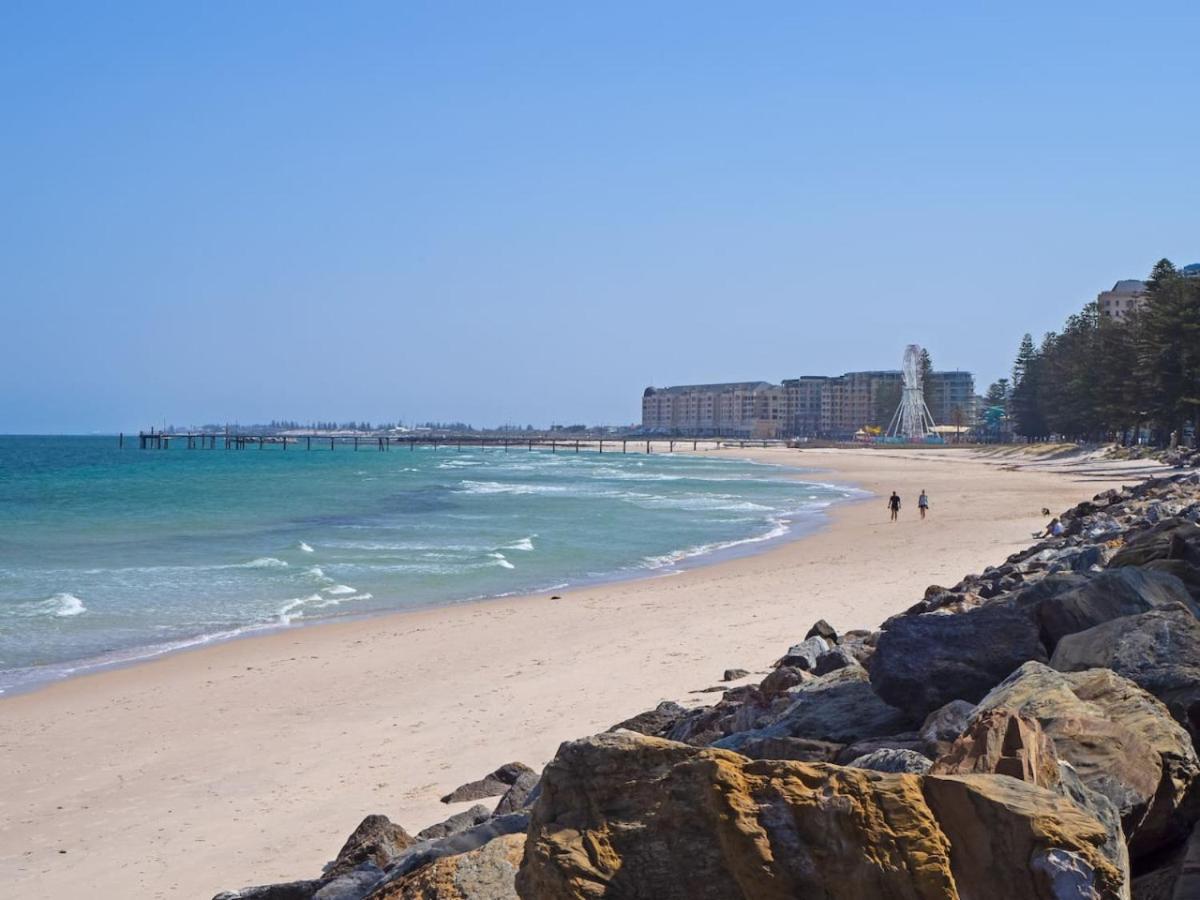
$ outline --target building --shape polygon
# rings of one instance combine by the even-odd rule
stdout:
[[[845,373],[840,376],[805,376],[785,380],[778,385],[760,381],[644,389],[642,404],[642,430],[665,435],[771,438],[809,437],[847,440],[864,427],[886,428],[900,400],[903,379],[897,369]],[[927,402],[936,424],[968,425],[977,415],[973,376],[968,371],[932,372],[926,390]]]
[[[663,388],[646,387],[642,401],[642,428],[649,432],[684,436],[715,435],[745,437],[775,438],[783,435],[785,414],[785,392],[782,386],[759,381],[700,385],[686,385]]]
[[[1097,297],[1096,302],[1101,316],[1119,320],[1123,319],[1133,311],[1143,309],[1147,301],[1147,285],[1142,281],[1134,279],[1117,281],[1112,290],[1101,292]]]

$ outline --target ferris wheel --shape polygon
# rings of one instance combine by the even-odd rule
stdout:
[[[911,441],[922,441],[935,432],[935,424],[924,398],[921,365],[922,350],[918,344],[911,344],[906,347],[901,374],[903,385],[901,400],[887,431],[887,437]]]

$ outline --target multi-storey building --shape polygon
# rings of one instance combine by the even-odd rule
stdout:
[[[1119,320],[1123,319],[1132,312],[1143,308],[1148,300],[1146,282],[1134,279],[1117,281],[1112,290],[1101,292],[1097,297],[1097,305],[1101,316]]]
[[[684,436],[711,435],[768,438],[797,437],[849,438],[864,427],[886,428],[898,403],[902,384],[901,373],[896,370],[850,372],[840,376],[807,376],[785,380],[780,386],[766,382],[746,382],[645,389],[642,404],[642,426],[646,431]],[[969,425],[975,414],[974,380],[970,372],[932,372],[925,394],[936,423]]]

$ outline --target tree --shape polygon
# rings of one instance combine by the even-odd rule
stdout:
[[[1049,436],[1042,411],[1041,370],[1039,353],[1034,346],[1032,336],[1026,332],[1020,343],[1016,359],[1014,363],[1010,405],[1015,431],[1030,441]],[[1042,347],[1052,344],[1053,335],[1047,335]]]
[[[935,406],[935,398],[933,386],[933,366],[930,355],[926,349],[922,348],[920,359],[920,372],[923,391],[923,397],[927,406],[932,410]]]
[[[1139,318],[1141,328],[1138,335],[1137,376],[1143,381],[1145,411],[1159,426],[1159,443],[1165,442],[1171,432],[1182,434],[1185,424],[1200,425],[1200,289],[1200,280],[1183,276],[1168,260],[1162,259],[1156,264],[1148,281],[1148,297],[1146,306]]]
[[[1007,409],[1010,397],[1010,391],[1009,380],[1006,378],[1000,378],[989,386],[985,395],[985,402],[988,407],[999,407]]]

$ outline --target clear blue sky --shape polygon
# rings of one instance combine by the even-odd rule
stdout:
[[[906,342],[926,344],[937,366],[973,369],[980,387],[1007,371],[1022,332],[1044,332],[1119,278],[1142,275],[1163,254],[1182,264],[1200,260],[1199,8],[1196,3],[957,3],[682,3],[2,3],[0,19],[0,431],[90,431],[161,423],[290,418],[459,419],[480,423],[633,422],[644,385],[784,377],[897,366]]]

